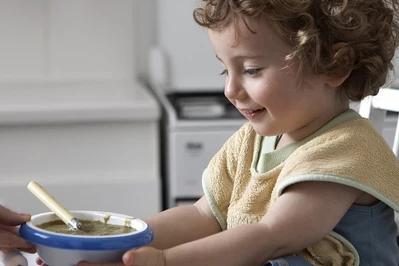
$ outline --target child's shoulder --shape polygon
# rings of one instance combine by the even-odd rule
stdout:
[[[384,146],[384,148],[390,149],[388,145],[382,136],[376,131],[371,123],[368,119],[359,116],[359,117],[347,120],[340,123],[329,129],[315,138],[310,142],[310,145],[317,145],[322,144],[327,145],[330,143],[337,145],[341,144],[342,145],[353,146],[358,145],[359,148],[371,147],[373,145]]]
[[[352,120],[344,122],[328,130],[295,150],[287,160],[282,174],[282,179],[290,178],[296,182],[309,180],[318,181],[327,181],[345,184],[366,192],[383,201],[396,210],[399,210],[399,191],[396,189],[399,185],[399,161],[395,156],[393,152],[381,135],[376,132],[368,119],[362,118],[357,118]]]
[[[370,121],[365,118],[359,117],[341,123],[327,130],[321,134],[310,140],[305,144],[298,148],[298,153],[309,152],[314,152],[314,154],[329,153],[336,155],[332,158],[337,158],[337,156],[349,156],[352,154],[356,154],[360,152],[367,152],[367,154],[383,153],[394,156],[391,149],[385,140],[374,128]],[[395,160],[397,158],[393,157],[389,159]],[[367,157],[364,153],[363,157]]]

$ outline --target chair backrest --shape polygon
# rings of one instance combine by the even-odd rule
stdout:
[[[379,133],[382,134],[384,128],[384,124],[387,112],[391,112],[396,113],[399,121],[399,89],[382,88],[376,96],[370,96],[366,98],[360,102],[359,111],[360,115],[364,117],[369,118],[371,122]],[[397,122],[392,149],[396,156],[399,157],[399,122]]]

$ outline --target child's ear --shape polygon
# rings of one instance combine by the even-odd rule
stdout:
[[[326,82],[330,87],[335,88],[339,87],[347,79],[351,72],[349,71],[348,73],[343,76],[337,77],[332,77],[334,76],[327,77],[327,81]]]
[[[338,60],[343,60],[348,67],[353,65],[354,61],[354,54],[353,50],[348,44],[343,42],[338,42],[340,43],[335,43],[332,47],[333,50],[339,58]],[[328,77],[327,82],[328,85],[332,87],[338,87],[347,79],[351,72],[351,69],[348,69],[347,73],[339,77],[335,76]]]

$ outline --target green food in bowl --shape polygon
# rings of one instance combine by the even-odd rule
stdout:
[[[70,230],[66,224],[61,220],[53,220],[53,221],[42,223],[36,226],[45,230],[57,233],[76,235],[88,235],[95,236],[116,235],[130,233],[136,231],[136,229],[131,227],[127,224],[123,226],[124,225],[119,225],[109,224],[106,222],[86,220],[79,220],[83,225],[84,230]]]
[[[52,212],[40,213],[32,216],[30,221],[22,224],[19,229],[19,235],[25,240],[35,244],[39,256],[47,265],[66,266],[76,265],[82,260],[94,263],[111,263],[116,261],[120,261],[124,253],[128,250],[148,245],[154,240],[154,235],[149,225],[144,221],[134,217],[116,213],[98,211],[76,210],[71,210],[70,213],[80,221],[99,221],[111,225],[117,225],[123,227],[129,227],[134,230],[133,232],[115,235],[100,235],[96,236],[86,235],[75,235],[52,232],[37,226],[60,219]],[[63,224],[63,228],[66,230],[67,226]]]

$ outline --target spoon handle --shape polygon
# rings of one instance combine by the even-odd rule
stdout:
[[[75,230],[80,229],[81,223],[67,210],[39,184],[33,181],[31,181],[28,185],[28,189],[44,204],[52,211],[70,228]]]

